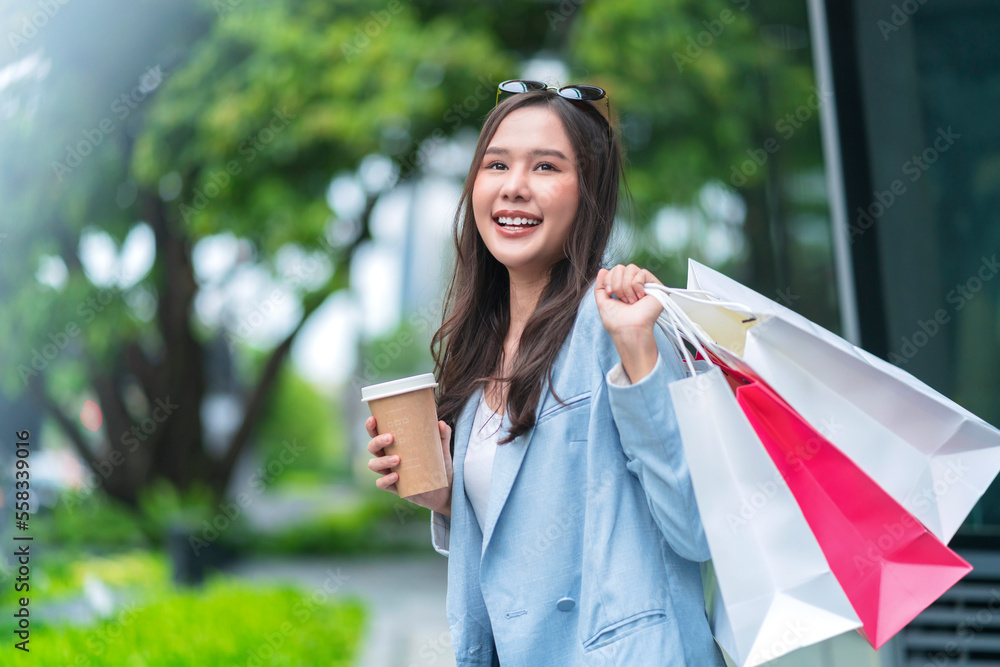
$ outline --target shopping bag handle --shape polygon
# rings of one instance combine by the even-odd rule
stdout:
[[[723,300],[712,292],[701,290],[674,288],[667,287],[656,283],[646,283],[643,287],[661,290],[670,295],[678,296],[695,302],[739,311],[743,313],[747,314],[756,319],[754,311],[744,304],[737,302]],[[701,298],[694,296],[696,294],[705,295],[710,298]]]
[[[653,296],[663,306],[663,312],[657,317],[657,322],[667,333],[672,333],[677,342],[678,352],[681,354],[691,376],[696,375],[696,370],[690,354],[685,354],[684,340],[690,342],[698,354],[707,360],[711,358],[706,348],[712,345],[712,341],[669,296],[670,289],[656,283],[645,283],[646,294]]]
[[[692,375],[695,373],[695,365],[684,347],[683,340],[687,340],[704,359],[713,364],[722,364],[727,367],[756,376],[752,369],[748,367],[742,359],[717,343],[682,307],[673,300],[672,296],[678,295],[679,290],[666,287],[657,283],[645,283],[646,294],[651,295],[660,302],[664,310],[657,319],[657,323],[668,333],[672,333],[677,340],[678,350]],[[693,297],[697,301],[721,307],[737,306],[753,317],[753,312],[741,304],[710,300],[703,300]]]

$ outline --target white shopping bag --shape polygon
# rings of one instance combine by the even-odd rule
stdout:
[[[705,575],[707,607],[714,637],[730,659],[740,667],[751,667],[859,627],[859,620],[831,570],[796,501],[742,411],[719,368],[698,362],[703,371],[669,385],[695,494],[712,558]]]
[[[715,341],[742,358],[765,381],[796,410],[946,544],[1000,471],[1000,431],[901,369],[870,354],[807,319],[706,266],[689,259],[688,288],[744,305],[757,316],[754,320],[741,313],[679,296],[673,300]]]

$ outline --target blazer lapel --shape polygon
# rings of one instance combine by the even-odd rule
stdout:
[[[503,510],[535,430],[534,428],[507,444],[497,446],[492,471],[487,514],[482,535],[482,553],[485,554],[499,517]],[[458,523],[467,527],[471,534],[479,527],[471,504],[465,491],[464,478],[464,461],[475,416],[482,393],[480,388],[468,400],[456,424],[455,433],[454,474],[452,504],[452,528]],[[509,414],[505,413],[502,422],[501,433],[507,433],[510,427]],[[548,393],[548,383],[544,382],[539,407]]]
[[[454,433],[455,447],[453,461],[453,472],[454,470],[451,510],[451,524],[453,528],[458,524],[464,527],[471,524],[465,532],[472,535],[472,529],[479,530],[478,522],[475,518],[474,510],[465,492],[464,479],[464,463],[473,424],[479,400],[480,392],[476,391],[467,401],[456,422]]]
[[[490,620],[480,586],[481,551],[476,548],[476,541],[482,539],[482,534],[464,487],[464,461],[478,404],[478,394],[474,394],[467,402],[456,419],[454,431],[455,442],[453,491],[451,505],[451,539],[448,567],[447,611],[453,635],[459,635],[455,647],[458,652],[464,654],[478,645],[489,646]],[[486,665],[489,661],[489,653],[476,655],[464,664]]]
[[[505,505],[515,480],[521,467],[528,446],[534,431],[533,427],[530,431],[507,444],[498,446],[493,465],[487,515],[484,525],[483,554],[485,554],[499,517]],[[506,433],[509,428],[508,418],[505,413],[502,432]]]

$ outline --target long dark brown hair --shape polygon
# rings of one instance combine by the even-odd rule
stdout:
[[[456,251],[455,267],[445,299],[442,325],[432,337],[431,346],[437,380],[438,417],[453,427],[464,405],[477,389],[494,380],[506,387],[506,405],[512,429],[499,443],[505,444],[530,430],[535,424],[535,410],[546,382],[551,386],[552,365],[575,320],[578,307],[596,276],[609,240],[617,208],[620,178],[624,184],[623,156],[616,132],[609,132],[609,123],[594,105],[605,103],[574,102],[561,97],[551,90],[515,94],[498,105],[487,117],[480,135],[455,218],[453,234]],[[508,269],[491,255],[477,230],[472,204],[473,187],[485,153],[500,123],[515,109],[540,105],[558,114],[576,156],[579,188],[579,207],[564,244],[564,258],[552,265],[548,282],[523,330],[509,376],[500,377],[504,341],[510,324]]]

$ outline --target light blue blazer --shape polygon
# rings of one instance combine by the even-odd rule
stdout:
[[[504,667],[531,666],[713,667],[725,665],[710,633],[706,616],[699,562],[710,557],[695,501],[667,385],[684,376],[684,366],[663,332],[655,328],[659,357],[650,375],[629,386],[611,337],[602,326],[592,289],[580,303],[575,324],[553,365],[553,386],[567,405],[560,405],[546,385],[536,412],[536,424],[528,433],[496,449],[485,528],[481,531],[464,486],[464,461],[480,393],[470,397],[455,425],[454,482],[450,519],[432,512],[432,536],[437,550],[449,557],[446,607],[457,665],[489,667],[499,661]]]

